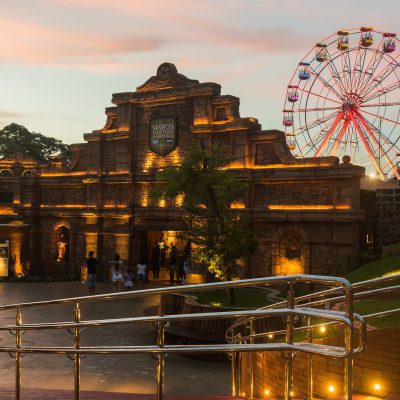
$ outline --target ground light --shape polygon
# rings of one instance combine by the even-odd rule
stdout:
[[[268,396],[269,396],[270,392],[269,389],[266,389],[265,391],[265,395]]]
[[[325,326],[321,326],[320,328],[320,332],[323,333],[327,332],[326,331],[326,327]]]
[[[381,385],[379,383],[375,383],[374,386],[374,390],[376,391],[380,391],[381,389]]]
[[[273,338],[273,334],[268,334],[268,338],[271,339]]]
[[[331,384],[328,388],[328,390],[330,393],[334,393],[335,391],[335,387],[332,385]]]

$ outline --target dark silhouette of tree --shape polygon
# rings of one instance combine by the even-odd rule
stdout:
[[[40,162],[47,162],[51,156],[62,156],[69,158],[71,155],[70,147],[59,140],[54,138],[45,136],[39,133],[31,132],[23,126],[15,123],[11,123],[0,130],[0,157],[5,157],[14,156],[18,154],[29,156]]]

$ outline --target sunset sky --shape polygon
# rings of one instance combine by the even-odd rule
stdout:
[[[241,100],[241,115],[257,117],[265,129],[281,128],[282,111],[287,85],[298,63],[317,41],[340,29],[371,25],[379,30],[400,33],[399,24],[400,4],[398,0],[374,1],[337,0],[333,1],[311,0],[298,1],[272,0],[26,0],[17,1],[2,0],[0,4],[1,19],[0,64],[1,72],[0,127],[12,122],[25,125],[28,129],[59,138],[68,143],[81,142],[83,133],[101,128],[105,123],[104,108],[111,105],[111,93],[132,91],[155,73],[158,65],[164,62],[173,62],[179,71],[190,78],[221,83],[222,93],[238,96]]]

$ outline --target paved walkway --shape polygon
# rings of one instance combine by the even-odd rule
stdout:
[[[156,363],[148,354],[114,356],[93,355],[82,358],[81,379],[81,390],[122,393],[151,394],[156,393]],[[230,367],[228,363],[199,361],[176,355],[166,357],[165,386],[165,395],[230,395]],[[40,388],[54,390],[73,390],[73,362],[63,355],[51,355],[27,354],[22,361],[22,385],[25,390],[26,399],[33,399],[26,388]],[[6,304],[87,295],[86,287],[78,282],[22,283],[0,283],[0,304]],[[148,324],[135,324],[117,327],[91,328],[82,334],[81,346],[100,345],[154,345],[156,340],[153,327]],[[81,320],[135,316],[141,316],[144,308],[158,304],[158,296],[153,297],[132,299],[128,301],[112,301],[82,304]],[[22,310],[23,323],[42,322],[72,321],[73,309],[71,305]],[[22,345],[45,345],[71,346],[73,342],[72,335],[61,330],[53,330],[50,337],[43,332],[28,332],[23,335]],[[15,361],[6,353],[0,353],[0,388],[13,388],[15,376]],[[1,312],[0,317],[0,324],[15,324],[15,314],[11,312]],[[0,332],[0,346],[13,345],[15,338],[7,332]],[[98,284],[98,294],[112,291],[110,284]],[[5,392],[0,393],[0,400],[7,399]],[[151,282],[147,287],[155,287]],[[61,400],[65,397],[53,397]],[[115,397],[106,397],[111,400]]]

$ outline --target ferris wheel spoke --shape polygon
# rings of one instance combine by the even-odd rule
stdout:
[[[313,107],[311,108],[302,108],[294,109],[291,111],[296,112],[315,112],[322,111],[320,112],[326,111],[339,110],[343,107]]]
[[[394,143],[383,133],[381,128],[379,128],[373,123],[367,119],[362,116],[360,112],[356,110],[357,115],[361,121],[361,118],[370,128],[372,130],[378,135],[378,137],[383,139],[383,142],[390,146],[389,150],[393,148],[393,147],[397,150],[395,151],[400,151],[400,149],[396,145],[399,140],[400,140],[400,136],[398,137]]]
[[[322,124],[327,122],[332,119],[336,116],[338,112],[337,111],[326,115],[327,116],[317,118],[309,122],[307,122],[298,128],[293,131],[293,134],[296,135],[300,134],[306,131],[308,132],[309,130],[314,128]]]
[[[359,106],[357,107],[361,108],[370,107],[376,107],[374,108],[381,107],[385,107],[398,106],[400,105],[400,101],[396,102],[386,102],[378,103],[366,104],[362,104]]]
[[[314,92],[312,92],[309,90],[304,89],[300,87],[297,89],[303,92],[315,96],[319,98],[324,99],[329,101],[340,105],[341,107],[342,103],[341,102],[331,99],[325,96],[323,96]]]
[[[314,156],[317,157],[320,155],[326,145],[328,141],[331,137],[336,128],[342,119],[344,114],[342,113],[344,112],[340,112],[336,117],[326,135],[324,139],[318,148]]]
[[[361,94],[366,93],[367,95],[371,91],[377,88],[388,76],[395,71],[395,69],[399,67],[399,63],[396,61],[400,54],[400,52],[392,61],[384,66],[379,72],[375,74],[376,78],[375,78],[371,81],[370,79],[368,83],[369,84],[365,84],[361,87],[360,92]],[[372,83],[375,82],[375,84]]]
[[[361,112],[378,118],[394,124],[396,125],[400,125],[400,122],[396,121],[390,119],[379,115],[374,113],[369,112],[365,110],[358,110]]]
[[[361,93],[362,96],[367,96],[375,91],[379,91],[379,86],[383,84],[381,83],[384,81],[394,73],[396,69],[399,65],[393,65],[390,69],[385,72],[385,74],[378,76],[375,80],[374,78],[375,84],[371,85],[368,86],[367,89],[362,92]],[[390,83],[389,86],[391,85]]]
[[[365,136],[363,131],[358,123],[355,118],[353,113],[351,112],[350,111],[349,116],[358,134],[358,135],[362,141],[366,150],[369,155],[372,162],[380,178],[383,179],[384,175],[377,160],[376,159],[375,155],[368,142]]]
[[[378,68],[380,63],[381,63],[383,56],[384,52],[377,51],[377,49],[375,49],[374,54],[369,61],[366,68],[362,68],[362,72],[356,85],[354,91],[357,92],[362,92],[361,88],[365,85],[366,85],[373,75],[373,72]],[[367,49],[364,49],[364,63],[368,53]],[[383,40],[383,36],[380,42],[377,47],[378,48],[382,47]],[[377,61],[377,56],[379,53],[380,58]],[[364,81],[365,77],[367,77],[367,79],[364,84]]]
[[[380,140],[377,139],[374,132],[370,127],[368,123],[363,117],[363,116],[356,112],[356,114],[358,118],[368,135],[372,140],[378,148],[379,154],[382,154],[383,157],[386,161],[389,166],[390,164],[390,168],[396,175],[399,179],[400,175],[397,172],[395,166],[389,158],[381,145]],[[379,166],[379,170],[381,170],[380,165],[378,162]]]
[[[340,59],[342,75],[342,79],[346,94],[349,90],[349,86],[346,74],[345,73],[343,58],[343,53],[341,50],[340,55]]]
[[[339,89],[339,92],[344,93],[346,92],[346,88],[343,82],[340,78],[340,74],[335,65],[334,60],[328,50],[327,52],[329,57],[325,60],[325,63],[330,72],[330,73]]]
[[[342,97],[341,93],[336,90],[333,86],[329,84],[329,82],[324,79],[315,69],[310,67],[309,70],[315,78],[320,80],[324,86],[325,87],[331,92],[340,100],[342,99]]]
[[[388,94],[397,89],[400,89],[400,80],[397,80],[396,82],[388,84],[388,85],[382,88],[380,88],[369,93],[369,96],[363,98],[362,103],[365,103],[376,98],[379,98],[380,96]]]
[[[340,144],[345,133],[346,132],[350,122],[349,118],[345,118],[342,126],[338,136],[337,137],[330,151],[330,155],[332,156],[336,155]]]

